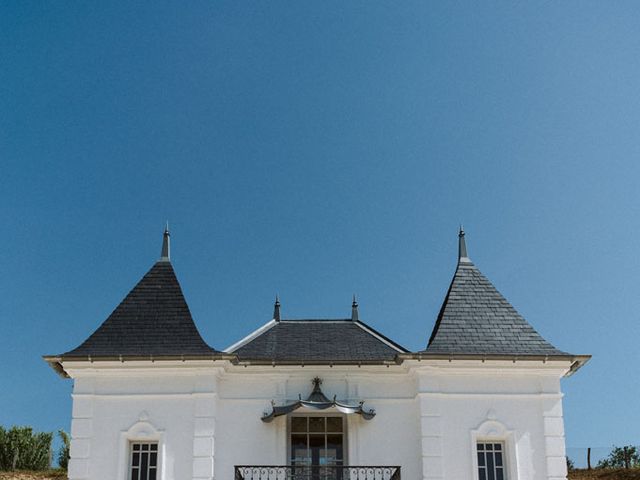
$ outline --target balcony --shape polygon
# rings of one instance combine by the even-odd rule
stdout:
[[[401,480],[401,467],[397,466],[235,466],[235,480]]]

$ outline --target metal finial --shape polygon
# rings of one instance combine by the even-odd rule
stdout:
[[[355,293],[353,296],[352,309],[352,313],[351,320],[354,321],[358,321],[359,319],[358,305]]]
[[[170,235],[168,222],[167,221],[163,235],[163,240],[160,261],[170,261]]]
[[[276,293],[276,296],[274,306],[274,311],[273,316],[274,320],[279,321],[280,321],[280,306],[279,297]]]
[[[459,261],[462,260],[469,260],[467,250],[465,238],[465,233],[462,225],[460,225],[459,234],[459,246],[458,257]]]

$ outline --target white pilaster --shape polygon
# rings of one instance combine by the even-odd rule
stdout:
[[[90,480],[90,473],[89,469],[90,461],[91,440],[93,433],[93,397],[78,397],[73,400],[71,428],[70,456],[68,468],[68,476],[69,480]]]
[[[551,399],[542,399],[543,407],[543,413],[545,444],[545,448],[547,475],[547,480],[566,480],[567,476],[567,471],[562,404],[561,398]]]
[[[215,416],[217,400],[217,394],[211,393],[204,394],[196,394],[195,400],[194,421],[193,454],[193,480],[212,480],[214,476],[215,431]]]
[[[427,480],[440,480],[444,479],[442,436],[442,419],[437,404],[438,400],[428,396],[428,394],[423,393],[418,395],[420,404],[420,412],[422,453],[423,479]]]

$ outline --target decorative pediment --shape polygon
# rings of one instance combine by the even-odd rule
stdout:
[[[149,420],[148,412],[144,411],[139,414],[139,420],[130,427],[127,431],[123,432],[126,437],[130,439],[149,440],[158,440],[162,435],[163,431],[155,427]]]
[[[472,430],[473,435],[478,438],[505,438],[511,435],[513,431],[496,419],[496,412],[491,408],[487,413],[487,420],[483,421],[476,429]]]

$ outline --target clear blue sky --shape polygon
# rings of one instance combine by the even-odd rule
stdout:
[[[71,381],[59,379],[39,356],[67,351],[88,337],[159,256],[162,228],[167,218],[172,226],[173,262],[199,328],[210,345],[222,349],[270,319],[274,294],[280,293],[284,317],[346,317],[354,291],[359,295],[362,319],[412,350],[424,348],[455,267],[457,224],[466,225],[470,257],[544,337],[564,350],[594,355],[589,365],[564,383],[567,442],[570,447],[638,443],[640,264],[637,253],[640,234],[640,5],[636,2],[565,1],[561,2],[396,2],[367,0],[344,2],[3,2],[0,6],[0,223],[2,235],[0,314],[2,351],[0,425],[29,424],[44,430],[69,429]]]

